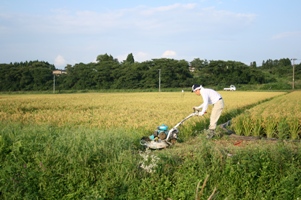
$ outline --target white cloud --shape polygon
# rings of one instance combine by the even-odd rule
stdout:
[[[159,13],[157,12],[168,12],[173,11],[177,9],[182,10],[187,10],[194,9],[196,6],[196,4],[181,4],[177,3],[175,4],[170,5],[166,6],[162,6],[153,8],[145,8],[139,13],[142,13],[144,15],[154,15]]]
[[[133,53],[134,60],[137,62],[141,62],[152,59],[150,58],[150,54],[149,54],[145,52],[136,52],[138,53]],[[125,60],[126,60],[126,59],[129,54],[128,52],[127,54],[125,54],[117,56],[118,61],[121,62]]]
[[[50,8],[50,13],[33,13],[6,14],[7,16],[0,15],[0,19],[4,21],[0,26],[0,43],[12,47],[14,44],[19,51],[28,52],[26,45],[34,46],[46,41],[48,42],[49,50],[54,48],[55,52],[47,52],[48,55],[58,55],[55,59],[55,67],[65,67],[67,63],[64,57],[58,54],[59,52],[68,58],[68,64],[72,64],[76,63],[75,59],[81,62],[89,62],[91,56],[96,57],[101,52],[112,54],[113,57],[117,57],[119,61],[125,60],[128,53],[133,52],[135,61],[141,62],[158,57],[167,48],[174,49],[165,51],[161,57],[174,58],[179,55],[188,55],[195,54],[208,57],[208,53],[204,54],[197,49],[197,53],[191,53],[192,49],[185,46],[186,45],[202,47],[206,46],[206,43],[223,39],[231,40],[241,33],[246,33],[257,16],[253,14],[236,12],[223,10],[213,7],[205,7],[200,4],[193,4],[178,3],[174,4],[161,6],[136,6],[131,8],[121,9],[118,8],[105,10],[91,9],[74,10],[70,9],[56,9]],[[31,48],[34,49],[28,57],[37,57],[44,52],[34,50],[40,48]],[[7,40],[12,34],[15,38]],[[60,48],[56,48],[59,42]],[[53,56],[49,58],[53,61]],[[3,54],[0,50],[0,55]],[[19,54],[24,56],[24,53]],[[22,43],[24,47],[22,50]]]
[[[150,55],[148,53],[142,52],[137,52],[139,53],[135,53],[134,56],[135,61],[142,62],[140,61],[150,60]]]
[[[272,37],[273,40],[283,39],[286,38],[295,37],[299,37],[301,36],[301,32],[299,31],[295,31],[297,32],[285,32],[277,34]]]
[[[164,58],[173,58],[177,55],[175,51],[170,50],[168,50],[166,51],[162,54],[163,59]]]
[[[175,31],[188,30],[192,28],[202,32],[207,29],[212,30],[221,30],[225,31],[224,28],[231,29],[235,28],[236,30],[245,26],[254,21],[256,15],[245,13],[237,13],[223,10],[219,10],[213,7],[200,8],[195,4],[171,4],[173,5],[154,7],[145,7],[139,6],[128,9],[121,9],[104,12],[86,11],[81,11],[73,12],[66,10],[56,10],[48,17],[40,17],[39,23],[43,24],[47,24],[46,29],[39,28],[38,30],[53,31],[60,34],[65,33],[69,34],[74,32],[92,34],[107,33],[118,29],[148,34],[150,30],[154,33],[175,32]]]
[[[63,56],[59,55],[55,58],[54,65],[58,68],[60,68],[65,67],[65,66],[67,63]]]
[[[125,60],[126,60],[126,59],[128,55],[129,54],[121,54],[123,55],[119,55],[115,57],[117,58],[119,62],[121,62]],[[114,57],[113,54],[112,56]]]

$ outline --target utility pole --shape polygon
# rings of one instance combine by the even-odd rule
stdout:
[[[290,59],[293,61],[293,77],[292,82],[293,80],[292,84],[292,88],[294,91],[294,84],[295,86],[294,80],[295,82],[294,77],[295,65],[294,61],[298,59],[295,58]]]
[[[55,94],[55,74],[53,74],[53,94]]]
[[[159,92],[161,92],[161,69],[159,69]]]
[[[53,94],[55,94],[56,80],[55,81],[56,78],[54,77],[59,76],[63,74],[67,74],[66,70],[57,70],[59,69],[52,71],[53,77]]]

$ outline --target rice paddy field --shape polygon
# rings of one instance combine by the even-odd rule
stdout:
[[[300,143],[301,131],[301,91],[287,92],[230,92],[220,91],[226,105],[219,122],[222,123],[231,120],[230,129],[240,136],[255,136],[258,140],[250,141],[234,139],[220,131],[220,137],[208,141],[201,130],[208,128],[211,106],[205,116],[192,118],[179,128],[179,142],[167,149],[154,151],[147,150],[139,144],[140,138],[153,133],[157,126],[164,124],[171,128],[192,112],[192,107],[202,104],[202,99],[190,92],[100,93],[70,94],[46,94],[0,95],[0,199],[202,199],[296,199],[301,198],[301,147]]]
[[[171,93],[114,93],[68,94],[46,95],[4,95],[0,96],[0,121],[7,122],[21,123],[25,125],[31,124],[40,125],[51,125],[60,127],[79,126],[90,128],[94,127],[102,129],[107,128],[144,129],[151,130],[162,122],[172,126],[192,112],[192,107],[202,103],[202,99],[194,94],[189,92],[183,93],[169,92]],[[221,92],[226,104],[225,112],[242,108],[285,93],[282,92],[271,92],[267,93],[261,92]]]

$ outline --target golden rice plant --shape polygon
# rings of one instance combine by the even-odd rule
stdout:
[[[242,122],[243,128],[243,132],[245,136],[250,136],[252,135],[253,127],[253,122],[251,117],[250,116],[250,112],[249,114],[248,112],[244,114],[244,120]]]
[[[263,135],[262,120],[261,116],[257,116],[256,119],[253,120],[253,134],[251,135],[256,136],[258,137]]]
[[[266,133],[267,138],[274,138],[276,135],[276,131],[277,121],[274,117],[270,116],[264,119],[264,127],[263,127]]]
[[[244,130],[243,122],[246,120],[244,115],[240,115],[236,117],[232,120],[232,124],[231,126],[236,134],[239,135],[244,135],[243,129]]]
[[[300,139],[301,133],[301,128],[300,121],[301,123],[300,119],[299,119],[295,117],[288,117],[287,119],[289,126],[289,131],[291,135],[291,139],[293,140]]]
[[[277,128],[277,137],[281,139],[289,139],[290,137],[290,131],[289,133],[290,129],[289,124],[286,117],[280,117],[278,121]]]
[[[236,126],[240,127],[242,123],[245,124],[253,123],[253,131],[252,135],[256,136],[260,135],[264,135],[269,138],[273,138],[276,137],[282,139],[289,139],[287,138],[295,139],[300,138],[301,132],[300,133],[301,121],[301,101],[300,99],[301,95],[301,91],[295,91],[284,95],[279,96],[269,101],[264,102],[248,110],[249,112],[248,116],[244,116],[245,120],[241,122],[242,117],[240,115],[238,119],[234,118],[232,126],[236,127]],[[248,131],[244,134],[249,134]],[[261,124],[261,126],[258,125]]]

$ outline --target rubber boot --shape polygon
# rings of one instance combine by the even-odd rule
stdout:
[[[215,130],[212,129],[208,129],[208,131],[206,137],[208,139],[212,139],[215,135]]]

